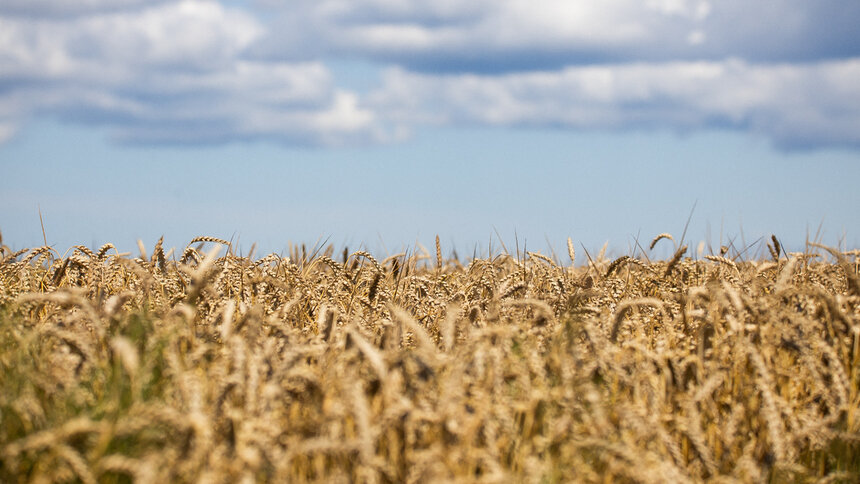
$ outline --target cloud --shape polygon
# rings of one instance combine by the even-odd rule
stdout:
[[[0,144],[1,144],[12,138],[15,134],[18,128],[12,123],[0,122]]]
[[[370,96],[370,103],[377,112],[386,113],[392,123],[406,125],[434,124],[438,125],[459,124],[521,126],[554,126],[577,129],[605,129],[656,128],[686,130],[718,127],[748,130],[773,140],[777,146],[787,149],[832,146],[860,147],[860,73],[860,59],[796,65],[791,64],[759,65],[733,59],[724,61],[649,63],[567,67],[561,70],[498,75],[453,74],[443,75],[421,74],[393,68],[386,73],[382,87]]]
[[[454,124],[561,127],[569,129],[666,129],[683,130],[726,128],[757,133],[785,149],[837,146],[860,147],[860,71],[860,37],[854,33],[860,17],[860,3],[847,3],[840,0],[751,2],[739,0],[609,0],[598,2],[571,0],[502,0],[467,2],[420,2],[416,0],[318,0],[293,4],[274,19],[274,26],[248,49],[259,57],[287,59],[323,55],[365,59],[393,66],[366,103],[383,119],[404,130],[425,124]],[[311,47],[297,39],[315,39]]]
[[[260,139],[289,144],[333,145],[389,142],[427,124],[455,124],[562,127],[568,129],[704,129],[719,127],[758,133],[786,149],[837,146],[860,147],[860,69],[860,37],[854,34],[860,15],[860,3],[837,0],[776,0],[769,2],[690,0],[489,0],[420,2],[416,0],[254,0],[241,9],[211,0],[8,0],[0,3],[0,143],[9,139],[28,118],[50,116],[77,123],[105,126],[116,140],[129,143],[213,143]],[[354,79],[337,78],[332,63],[357,61],[385,71],[378,86],[356,92],[346,88]]]
[[[96,74],[98,78],[126,82],[146,69],[213,70],[233,62],[237,54],[261,35],[262,29],[254,18],[241,12],[227,10],[216,3],[186,1],[130,11],[64,19],[40,19],[0,17],[0,65],[3,78],[15,76],[38,80],[87,77]]]
[[[559,68],[575,64],[634,62],[663,62],[677,60],[721,60],[730,57],[759,62],[811,61],[860,55],[860,36],[855,35],[855,26],[860,17],[860,3],[837,0],[777,0],[770,2],[749,2],[738,0],[606,0],[599,2],[583,0],[520,0],[421,2],[417,0],[322,0],[291,2],[286,7],[274,8],[275,24],[251,50],[265,58],[300,58],[324,53],[397,64],[412,70],[487,73]],[[297,39],[315,39],[311,44]]]
[[[116,139],[126,142],[157,143],[208,143],[247,139],[267,139],[294,144],[335,144],[359,140],[366,142],[384,138],[384,133],[374,123],[375,114],[360,106],[354,95],[336,87],[327,66],[318,61],[290,62],[244,59],[241,52],[262,35],[263,25],[251,15],[213,2],[193,1],[172,2],[143,7],[129,1],[126,10],[60,18],[0,17],[0,114],[3,118],[21,120],[40,115],[56,116],[68,121],[108,126]],[[100,2],[89,2],[93,8]]]
[[[436,71],[441,70],[464,71],[526,69],[538,66],[558,65],[577,60],[609,58],[632,54],[628,49],[650,42],[668,45],[664,40],[673,36],[683,39],[689,28],[682,24],[697,21],[692,17],[680,22],[665,21],[670,18],[690,16],[685,5],[672,9],[665,6],[665,2],[653,2],[650,7],[633,0],[611,0],[599,3],[556,0],[537,2],[510,0],[463,2],[422,2],[403,0],[325,0],[313,3],[301,2],[298,11],[292,3],[276,20],[280,28],[270,30],[251,51],[263,57],[294,58],[325,53],[350,57],[355,56],[382,62],[396,63],[415,70]],[[296,38],[313,38],[317,41],[311,46],[296,42]]]
[[[104,12],[114,12],[166,2],[172,0],[83,0],[69,1],[47,0],[5,0],[0,6],[0,14],[22,16],[38,18],[65,17],[71,15],[80,15]]]

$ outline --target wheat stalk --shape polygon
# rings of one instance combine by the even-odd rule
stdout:
[[[737,271],[739,270],[737,264],[733,260],[723,257],[711,255],[705,255],[704,258],[708,260],[722,264],[732,268]]]
[[[664,239],[668,239],[673,241],[674,243],[674,239],[672,235],[668,233],[661,233],[656,236],[651,242],[649,246],[649,250],[653,250],[653,249],[660,240]]]

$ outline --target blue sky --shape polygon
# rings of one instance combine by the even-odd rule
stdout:
[[[860,246],[860,37],[853,32],[860,21],[860,3],[843,1],[567,0],[460,0],[172,1],[114,0],[4,0],[0,7],[0,222],[4,243],[14,248],[42,246],[41,212],[48,242],[62,252],[72,244],[100,245],[108,241],[131,251],[140,237],[149,248],[163,234],[167,246],[183,247],[196,234],[232,238],[246,251],[256,242],[259,253],[284,250],[290,241],[367,247],[382,254],[421,244],[429,247],[438,233],[445,248],[466,256],[518,240],[530,250],[563,252],[567,236],[593,251],[608,241],[613,255],[629,253],[637,236],[643,245],[665,230],[679,237],[692,210],[687,241],[714,246],[731,241],[740,248],[774,232],[790,248],[801,249],[807,237],[846,247]]]

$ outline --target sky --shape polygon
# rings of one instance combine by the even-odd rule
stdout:
[[[565,253],[566,240],[595,253],[607,242],[609,255],[640,254],[654,236],[666,231],[694,246],[704,240],[706,254],[726,244],[755,256],[765,249],[754,244],[775,234],[791,250],[802,250],[807,239],[849,249],[860,247],[860,35],[860,3],[841,0],[720,0],[436,0],[247,0],[4,0],[0,5],[0,228],[4,244],[14,249],[50,244],[61,253],[76,243],[95,247],[107,242],[135,252],[138,238],[149,248],[163,235],[166,247],[182,248],[196,235],[230,238],[240,253],[286,252],[289,243],[370,249],[381,256],[432,244],[439,234],[444,252],[466,258],[502,248]],[[672,244],[662,244],[652,255],[665,257]]]

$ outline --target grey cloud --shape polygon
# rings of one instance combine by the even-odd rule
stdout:
[[[703,22],[702,28],[708,39],[702,46],[704,54],[713,58],[729,56],[742,57],[751,61],[775,62],[812,61],[860,56],[860,36],[856,35],[856,27],[860,21],[860,3],[840,0],[821,0],[812,2],[800,0],[778,0],[766,2],[752,2],[740,0],[724,0],[715,3],[712,12]]]
[[[764,62],[779,62],[860,56],[860,37],[853,32],[860,18],[860,3],[841,0],[779,0],[771,2],[684,0],[608,0],[600,2],[566,0],[471,2],[446,2],[441,5],[413,0],[321,0],[275,10],[279,27],[271,30],[251,50],[257,56],[286,59],[319,54],[359,57],[427,72],[503,72],[557,68],[573,64],[612,63],[637,61],[718,60],[731,57]]]
[[[77,0],[73,1],[57,0],[4,0],[0,7],[0,15],[11,15],[38,18],[67,18],[71,16],[116,12],[131,9],[156,5],[162,3],[174,2],[177,0]]]
[[[768,138],[781,148],[788,149],[830,146],[860,147],[860,82],[860,59],[799,65],[755,65],[739,60],[632,64],[576,67],[553,71],[510,74],[500,76],[415,74],[395,68],[386,74],[384,86],[370,96],[371,104],[377,111],[387,113],[391,122],[407,125],[434,124],[469,124],[519,126],[559,126],[577,129],[596,129],[662,128],[685,130],[719,127],[747,130]]]

